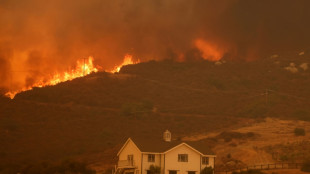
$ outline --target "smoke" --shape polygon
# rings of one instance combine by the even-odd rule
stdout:
[[[77,60],[91,56],[95,57],[95,64],[99,65],[104,69],[110,69],[121,62],[125,54],[132,54],[134,58],[144,61],[154,59],[162,59],[169,58],[181,60],[198,59],[202,58],[216,60],[224,56],[234,59],[250,60],[259,58],[274,51],[305,48],[310,43],[310,25],[308,21],[310,17],[310,12],[307,8],[310,4],[308,0],[213,0],[137,0],[133,1],[123,0],[112,1],[108,0],[55,0],[51,1],[33,0],[0,0],[0,87],[10,89],[9,81],[11,76],[14,88],[30,85],[38,78],[43,78],[54,72],[61,72],[74,65]]]

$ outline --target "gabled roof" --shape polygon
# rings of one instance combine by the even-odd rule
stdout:
[[[118,157],[119,155],[125,147],[130,141],[138,148],[136,149],[139,149],[141,153],[141,151],[137,146],[132,140],[131,138],[128,138],[122,147],[117,154]]]
[[[177,146],[184,144],[188,146],[199,153],[203,155],[215,155],[208,146],[206,142],[202,141],[187,141],[173,140],[170,142],[166,142],[159,138],[151,138],[153,139],[147,138],[128,138],[128,139],[121,149],[118,154],[119,156],[119,154],[129,141],[133,141],[133,142],[141,152],[158,153],[165,153]]]

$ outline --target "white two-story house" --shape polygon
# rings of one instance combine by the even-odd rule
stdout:
[[[215,156],[204,143],[200,142],[184,142],[176,140],[171,141],[171,133],[167,130],[164,134],[163,139],[138,140],[139,139],[128,138],[124,145],[122,147],[117,154],[118,158],[118,164],[116,165],[113,174],[150,174],[150,166],[152,165],[160,168],[160,174],[199,174],[201,170],[206,167],[210,167],[214,168],[215,160]]]

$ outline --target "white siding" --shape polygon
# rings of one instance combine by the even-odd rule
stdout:
[[[200,172],[204,167],[209,166],[214,167],[214,156],[205,155],[209,157],[209,165],[202,165],[202,158],[201,154],[184,144],[178,146],[164,154],[155,154],[155,162],[148,162],[148,153],[142,153],[134,143],[131,139],[130,139],[119,154],[119,160],[122,161],[127,160],[128,155],[133,155],[134,165],[136,167],[135,174],[147,174],[147,171],[152,164],[161,168],[161,174],[169,174],[169,170],[177,170],[177,174],[188,174],[188,171],[196,171],[196,174],[200,174]],[[188,154],[188,162],[178,162],[178,154]]]
[[[160,164],[161,168],[161,174],[165,174],[164,173],[165,168],[164,170],[165,167],[165,154],[161,154],[161,166]]]
[[[134,165],[137,166],[137,170],[139,170],[140,172],[138,173],[141,173],[141,152],[140,151],[137,147],[133,142],[134,141],[129,140],[128,142],[123,149],[119,155],[119,160],[127,160],[127,156],[129,155],[133,155]]]
[[[142,165],[143,171],[142,169],[142,174],[146,174],[148,172],[146,171],[150,169],[148,168],[152,165],[156,166],[161,167],[161,155],[159,154],[155,154],[155,161],[153,162],[148,162],[148,154],[143,154],[143,161]]]
[[[172,150],[167,153],[165,159],[165,173],[163,174],[168,174],[169,172],[169,170],[176,170],[178,171],[177,174],[187,174],[188,171],[196,171],[196,174],[199,174],[201,165],[199,164],[201,163],[200,158],[200,154],[193,150],[187,146],[183,144]],[[188,154],[188,162],[178,162],[178,154]]]
[[[208,165],[202,164],[202,160],[201,163],[201,170],[205,168],[206,167],[210,167],[214,168],[214,163],[215,157],[213,156],[209,156],[209,164]]]

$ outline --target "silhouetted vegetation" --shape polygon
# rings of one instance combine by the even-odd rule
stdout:
[[[126,116],[136,116],[150,115],[152,113],[153,109],[153,104],[149,101],[142,101],[144,102],[134,103],[126,103],[122,105],[121,110],[121,115]]]
[[[47,163],[47,162],[36,164],[18,165],[0,166],[0,173],[11,174],[21,173],[24,174],[95,174],[96,172],[87,167],[86,164],[80,162],[72,161],[64,161],[60,163]]]
[[[310,158],[309,158],[305,160],[302,165],[301,171],[308,172],[310,172]]]
[[[255,134],[252,132],[243,133],[237,132],[225,132],[227,131],[223,132],[220,134],[216,136],[216,138],[223,139],[226,141],[224,142],[229,142],[233,139],[246,139],[255,137]]]
[[[214,171],[212,167],[206,167],[202,170],[201,170],[200,174],[213,174],[213,170]]]
[[[150,174],[160,174],[161,170],[162,169],[158,166],[152,165],[150,165],[149,170]]]
[[[294,134],[297,136],[305,136],[305,129],[303,128],[295,128],[294,130]]]

